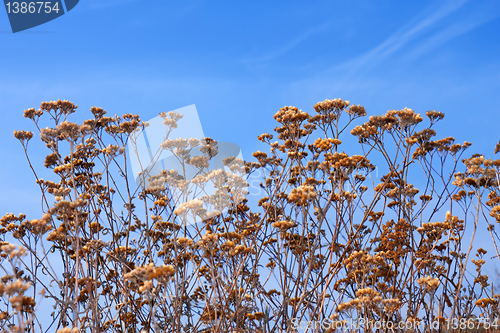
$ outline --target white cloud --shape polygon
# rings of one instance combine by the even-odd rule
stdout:
[[[351,75],[356,73],[363,69],[368,69],[379,63],[404,47],[433,28],[437,24],[442,20],[466,4],[470,0],[461,0],[459,1],[449,1],[445,3],[437,8],[431,7],[415,17],[400,29],[374,48],[359,56],[338,65],[329,70],[335,72],[341,71]]]
[[[483,11],[471,14],[460,20],[446,27],[420,43],[409,56],[408,60],[413,60],[437,48],[450,40],[475,29],[480,26],[489,22],[499,17],[500,13],[496,10],[492,11],[484,10]]]

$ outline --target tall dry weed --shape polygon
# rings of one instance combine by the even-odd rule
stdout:
[[[126,146],[137,132],[149,125],[136,115],[108,116],[102,108],[91,108],[93,117],[79,125],[68,120],[78,107],[69,101],[43,102],[39,110],[27,109],[23,115],[32,121],[49,151],[44,166],[54,171],[51,180],[40,179],[27,151],[33,132],[16,131],[41,191],[44,212],[35,219],[9,213],[1,218],[1,266],[5,273],[0,284],[0,330],[10,332],[292,332],[301,327],[310,332],[357,331],[412,331],[404,328],[376,326],[382,323],[414,323],[413,331],[428,332],[441,323],[444,331],[451,331],[450,322],[469,331],[497,320],[500,299],[483,267],[498,260],[496,225],[500,221],[499,162],[477,154],[464,159],[464,153],[471,143],[455,143],[454,138],[436,139],[435,124],[445,118],[441,112],[429,111],[424,117],[410,109],[392,110],[361,123],[366,114],[365,108],[337,98],[317,103],[312,114],[290,106],[280,109],[274,117],[278,124],[273,134],[265,133],[258,137],[268,148],[254,153],[254,162],[243,163],[232,157],[225,160],[226,168],[247,176],[261,174],[260,195],[255,205],[245,199],[246,179],[223,170],[209,170],[210,161],[218,153],[216,140],[178,140],[167,138],[162,148],[176,155],[181,165],[196,169],[196,176],[188,179],[184,172],[166,170],[156,175],[143,174],[145,188],[130,182]],[[209,184],[216,192],[183,203],[180,196],[192,190],[203,192]],[[181,115],[163,113],[167,133],[181,121]],[[484,250],[485,233],[489,234],[494,255]],[[53,307],[52,316],[39,316],[41,308]],[[188,216],[204,220],[190,226],[184,222]],[[353,319],[366,322],[363,327],[349,326]]]

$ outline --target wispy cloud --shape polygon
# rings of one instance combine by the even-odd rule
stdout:
[[[395,101],[404,99],[406,103],[413,102],[417,104],[422,102],[414,97],[416,91],[432,100],[439,101],[444,93],[437,82],[444,82],[445,78],[434,72],[429,73],[434,79],[432,84],[416,80],[405,80],[404,85],[392,76],[380,76],[375,73],[369,74],[370,70],[374,68],[387,69],[397,66],[407,72],[412,72],[412,66],[419,58],[431,52],[439,52],[443,45],[451,40],[480,27],[500,17],[500,3],[492,1],[488,2],[469,2],[464,0],[457,2],[440,3],[439,6],[433,5],[417,15],[401,28],[374,47],[370,48],[355,57],[323,70],[316,70],[307,77],[299,78],[283,88],[281,95],[292,96],[306,96],[315,101],[325,96],[340,97],[347,96],[351,98],[358,97],[376,104],[385,105],[387,96],[392,95],[391,100]],[[450,96],[466,88],[469,93],[475,90],[479,83],[491,79],[491,72],[482,72],[480,77],[467,77],[466,83],[453,84],[445,90]]]
[[[498,10],[484,10],[480,12],[470,13],[463,19],[446,27],[420,43],[409,56],[407,60],[413,60],[437,48],[450,40],[468,32],[499,17],[500,17],[500,12]]]
[[[363,69],[369,69],[400,50],[408,44],[431,30],[441,21],[466,4],[470,0],[461,0],[457,1],[449,1],[436,8],[431,7],[413,19],[400,29],[374,48],[361,55],[332,68],[331,71],[341,71],[353,74]],[[446,40],[442,39],[443,43]]]
[[[286,54],[313,35],[326,31],[330,25],[328,22],[322,24],[308,29],[303,32],[283,45],[271,51],[266,54],[256,57],[252,58],[246,58],[240,61],[246,63],[250,63],[265,62],[276,59]]]

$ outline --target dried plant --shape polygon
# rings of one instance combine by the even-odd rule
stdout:
[[[8,332],[149,332],[354,332],[451,331],[449,322],[469,331],[497,331],[494,325],[499,316],[499,299],[483,266],[500,258],[494,224],[500,221],[499,162],[478,154],[462,159],[470,143],[457,144],[452,137],[437,140],[434,125],[445,117],[442,112],[428,111],[425,118],[410,109],[393,110],[362,123],[366,108],[338,99],[316,103],[313,115],[293,107],[283,107],[273,116],[278,124],[273,133],[258,136],[268,149],[253,153],[254,162],[244,162],[232,157],[224,159],[225,168],[212,171],[210,164],[219,152],[217,142],[209,137],[202,140],[169,138],[169,134],[183,117],[173,112],[161,114],[167,135],[161,148],[175,156],[180,168],[152,174],[150,165],[143,166],[139,187],[132,181],[127,162],[127,144],[134,148],[137,135],[149,125],[134,114],[109,117],[102,108],[92,107],[93,118],[76,125],[68,120],[78,107],[69,101],[43,102],[39,110],[27,109],[23,116],[32,120],[49,152],[44,167],[54,170],[53,180],[40,179],[31,161],[27,143],[35,136],[29,131],[14,131],[14,136],[20,141],[41,192],[43,212],[37,220],[9,213],[1,218],[0,262],[5,275],[0,281],[0,330]],[[489,234],[496,256],[491,259],[477,243],[478,233]],[[248,177],[261,177],[259,197],[247,196]],[[399,327],[376,327],[376,323],[402,323],[414,323],[411,330]],[[52,316],[41,316],[42,308],[53,307]],[[352,320],[364,321],[363,327],[352,327]],[[52,121],[52,127],[42,128],[45,121]]]

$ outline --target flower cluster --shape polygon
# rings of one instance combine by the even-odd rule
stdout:
[[[425,276],[427,277],[422,277],[418,279],[417,280],[417,281],[420,285],[422,287],[428,292],[432,292],[436,290],[439,287],[440,283],[439,279],[437,278],[433,278],[429,276]]]

